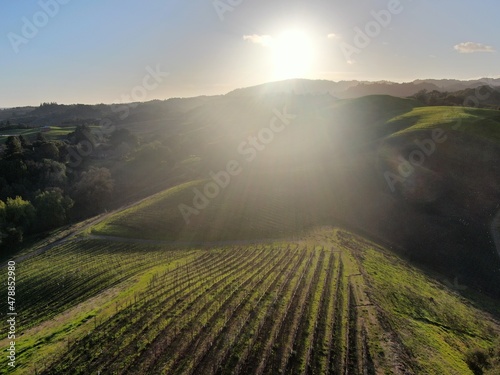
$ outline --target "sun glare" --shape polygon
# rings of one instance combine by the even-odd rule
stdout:
[[[311,72],[313,59],[314,50],[312,42],[310,38],[304,31],[293,29],[284,32],[274,39],[272,44],[274,67],[275,71],[274,73],[275,79],[304,78]]]

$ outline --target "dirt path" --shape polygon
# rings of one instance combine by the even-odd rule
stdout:
[[[60,234],[56,235],[54,240],[46,244],[41,244],[33,250],[27,253],[23,253],[12,256],[9,260],[13,260],[18,263],[43,253],[53,248],[54,247],[72,240],[82,240],[80,239],[75,239],[76,236],[96,225],[110,216],[134,206],[140,204],[144,201],[149,199],[154,196],[163,192],[161,191],[129,204],[124,205],[116,209],[99,215],[76,224],[70,226]],[[0,267],[3,267],[7,265],[8,261],[0,263]],[[107,239],[103,236],[94,236],[99,239]],[[135,240],[131,240],[130,242],[137,241]],[[116,242],[118,242],[118,238],[116,238]],[[37,246],[36,243],[33,247]]]
[[[91,234],[79,237],[77,236],[104,220],[111,215],[128,208],[133,205],[129,205],[120,209],[110,212],[88,220],[83,226],[74,225],[74,228],[70,227],[51,242],[41,246],[30,252],[10,258],[18,263],[39,255],[57,246],[71,241],[94,240],[99,240],[118,243],[145,244],[156,245],[177,246],[181,247],[196,246],[207,247],[233,245],[245,245],[259,243],[271,243],[281,241],[293,241],[296,239],[290,238],[269,238],[261,239],[239,240],[215,241],[210,242],[198,241],[184,241],[162,240],[145,239],[121,237],[114,236],[96,235]],[[1,268],[7,265],[7,260],[0,265]]]
[[[120,242],[125,243],[146,244],[158,245],[181,246],[214,246],[237,245],[245,245],[259,243],[270,243],[282,241],[295,241],[292,239],[288,238],[270,238],[262,239],[240,240],[214,241],[183,241],[161,240],[139,239],[122,237],[99,235],[89,235],[84,238],[87,239],[91,239],[102,240],[110,242]]]
[[[46,244],[39,245],[39,247],[27,253],[22,253],[22,254],[13,256],[10,260],[12,260],[18,263],[25,260],[41,254],[49,250],[58,245],[74,240],[75,236],[84,231],[88,229],[92,226],[96,224],[112,213],[107,213],[91,219],[82,226],[78,226],[82,224],[81,223],[71,226],[60,234],[56,235],[54,240]],[[4,261],[6,262],[1,263],[0,268],[6,265],[8,261]]]

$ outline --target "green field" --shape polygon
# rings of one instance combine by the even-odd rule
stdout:
[[[499,323],[433,278],[410,266],[385,249],[343,230],[323,227],[293,241],[266,242],[182,249],[165,245],[138,243],[125,239],[115,241],[76,239],[63,243],[17,264],[18,308],[23,321],[18,327],[18,368],[7,373],[24,374],[136,374],[140,373],[155,374],[282,374],[394,373],[394,368],[417,374],[471,374],[465,362],[465,353],[472,348],[492,348],[500,331]]]
[[[393,136],[405,134],[409,132],[439,128],[443,130],[448,130],[461,131],[467,134],[500,142],[500,111],[494,110],[472,108],[456,107],[417,107],[408,112],[390,119],[387,123],[390,126],[400,130],[394,133]]]
[[[63,127],[51,126],[50,130],[44,131],[40,128],[20,129],[16,129],[6,130],[0,129],[0,142],[3,143],[10,136],[22,136],[29,140],[35,140],[38,133],[40,133],[49,140],[53,140],[60,139],[75,130],[76,126],[67,126]],[[97,126],[91,126],[91,128],[97,128]]]

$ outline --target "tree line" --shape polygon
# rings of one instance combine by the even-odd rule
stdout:
[[[84,139],[96,148],[98,141],[92,138],[89,125],[80,125],[63,140],[49,140],[40,132],[33,142],[20,135],[8,137],[0,155],[0,248],[12,247],[22,243],[26,235],[41,233],[64,225],[75,219],[95,214],[103,210],[114,189],[114,183],[109,169],[84,163],[76,169],[68,167],[71,150],[76,150]],[[124,137],[118,134],[109,138]]]

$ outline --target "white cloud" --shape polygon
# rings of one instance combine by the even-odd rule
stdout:
[[[466,53],[485,52],[495,52],[495,49],[491,46],[479,43],[469,42],[464,42],[454,46],[454,49],[460,53]]]
[[[340,39],[340,36],[334,33],[331,33],[327,35],[327,38],[330,39]]]
[[[271,45],[273,40],[273,38],[269,35],[260,35],[255,34],[251,35],[244,35],[243,38],[245,41],[249,41],[253,43],[263,45],[261,46],[267,47]]]

